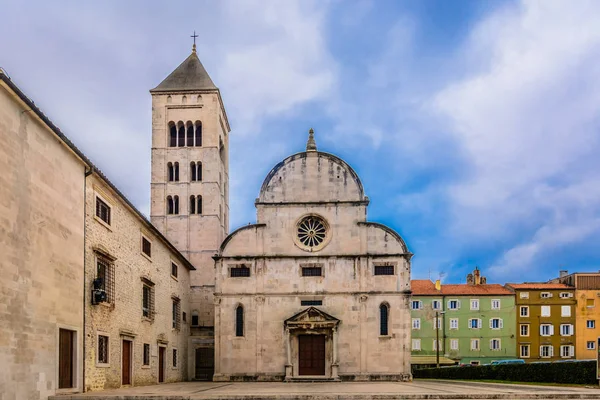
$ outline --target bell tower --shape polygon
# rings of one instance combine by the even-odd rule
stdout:
[[[191,272],[191,307],[188,313],[193,336],[214,337],[214,313],[213,296],[215,281],[213,256],[228,233],[229,215],[228,187],[229,183],[229,123],[219,89],[215,85],[199,59],[194,45],[191,54],[168,76],[155,88],[150,91],[152,98],[151,202],[151,221],[189,260],[197,270]]]

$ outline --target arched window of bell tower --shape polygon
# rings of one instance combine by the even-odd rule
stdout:
[[[194,125],[195,125],[195,146],[199,147],[202,146],[202,124],[200,121],[196,121]]]
[[[169,147],[176,147],[177,143],[177,130],[174,122],[170,121],[168,125],[169,125],[169,134],[170,132],[169,139]]]
[[[173,166],[174,172],[174,181],[179,181],[179,163],[177,162],[175,162]]]
[[[191,181],[195,181],[197,180],[196,169],[196,164],[195,162],[191,162],[190,165],[190,173]]]
[[[182,121],[179,121],[177,125],[178,125],[178,147],[184,147],[185,145],[185,127]]]
[[[192,147],[194,144],[194,126],[191,121],[188,121],[186,124],[187,138],[187,146]]]
[[[170,181],[170,182],[174,180],[174,170],[173,165],[170,161],[167,165],[168,175],[168,181]]]
[[[196,213],[198,214],[202,214],[202,197],[203,196],[199,195],[197,197],[197,206]]]
[[[174,206],[173,210],[173,214],[177,215],[178,213],[179,215],[179,198],[176,194],[176,196],[174,196],[173,201]]]
[[[187,98],[188,97],[184,96],[182,98],[182,104],[187,104]]]
[[[167,214],[172,215],[174,212],[174,206],[173,199],[171,196],[167,196]]]
[[[197,174],[197,181],[202,181],[202,164],[201,162],[197,162],[196,164]]]
[[[192,195],[190,196],[189,209],[189,214],[195,214],[196,208],[196,199],[194,195]]]

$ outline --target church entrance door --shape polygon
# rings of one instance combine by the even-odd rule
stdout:
[[[299,375],[309,375],[314,376],[321,375],[325,375],[325,335],[298,335],[299,353]]]

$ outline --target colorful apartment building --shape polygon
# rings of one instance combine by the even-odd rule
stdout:
[[[516,358],[516,318],[515,297],[513,292],[498,284],[487,284],[485,278],[480,276],[480,272],[477,268],[473,274],[467,275],[467,284],[441,284],[438,280],[435,284],[429,280],[412,280],[411,323],[411,363],[414,368],[435,366],[438,352],[441,365],[456,364],[488,364],[495,360]]]
[[[517,308],[517,346],[518,351],[517,356],[529,362],[538,361],[549,361],[565,359],[572,359],[576,357],[575,345],[576,339],[576,300],[574,296],[575,288],[561,283],[530,283],[514,284],[510,283],[505,286],[515,293]]]
[[[560,277],[551,281],[554,282],[563,283],[575,289],[574,296],[576,301],[575,322],[576,341],[575,348],[576,358],[581,360],[590,359],[595,359],[597,355],[597,341],[600,336],[600,272],[572,273],[568,275],[568,271],[560,271]]]

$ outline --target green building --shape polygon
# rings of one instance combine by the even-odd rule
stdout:
[[[412,280],[411,319],[412,334],[411,349],[411,362],[413,369],[435,366],[438,345],[440,365],[465,364],[488,364],[495,360],[518,358],[516,348],[516,309],[514,293],[498,284],[487,284],[485,278],[480,276],[480,272],[477,268],[472,274],[467,275],[467,284],[454,284],[444,285],[426,280]]]

